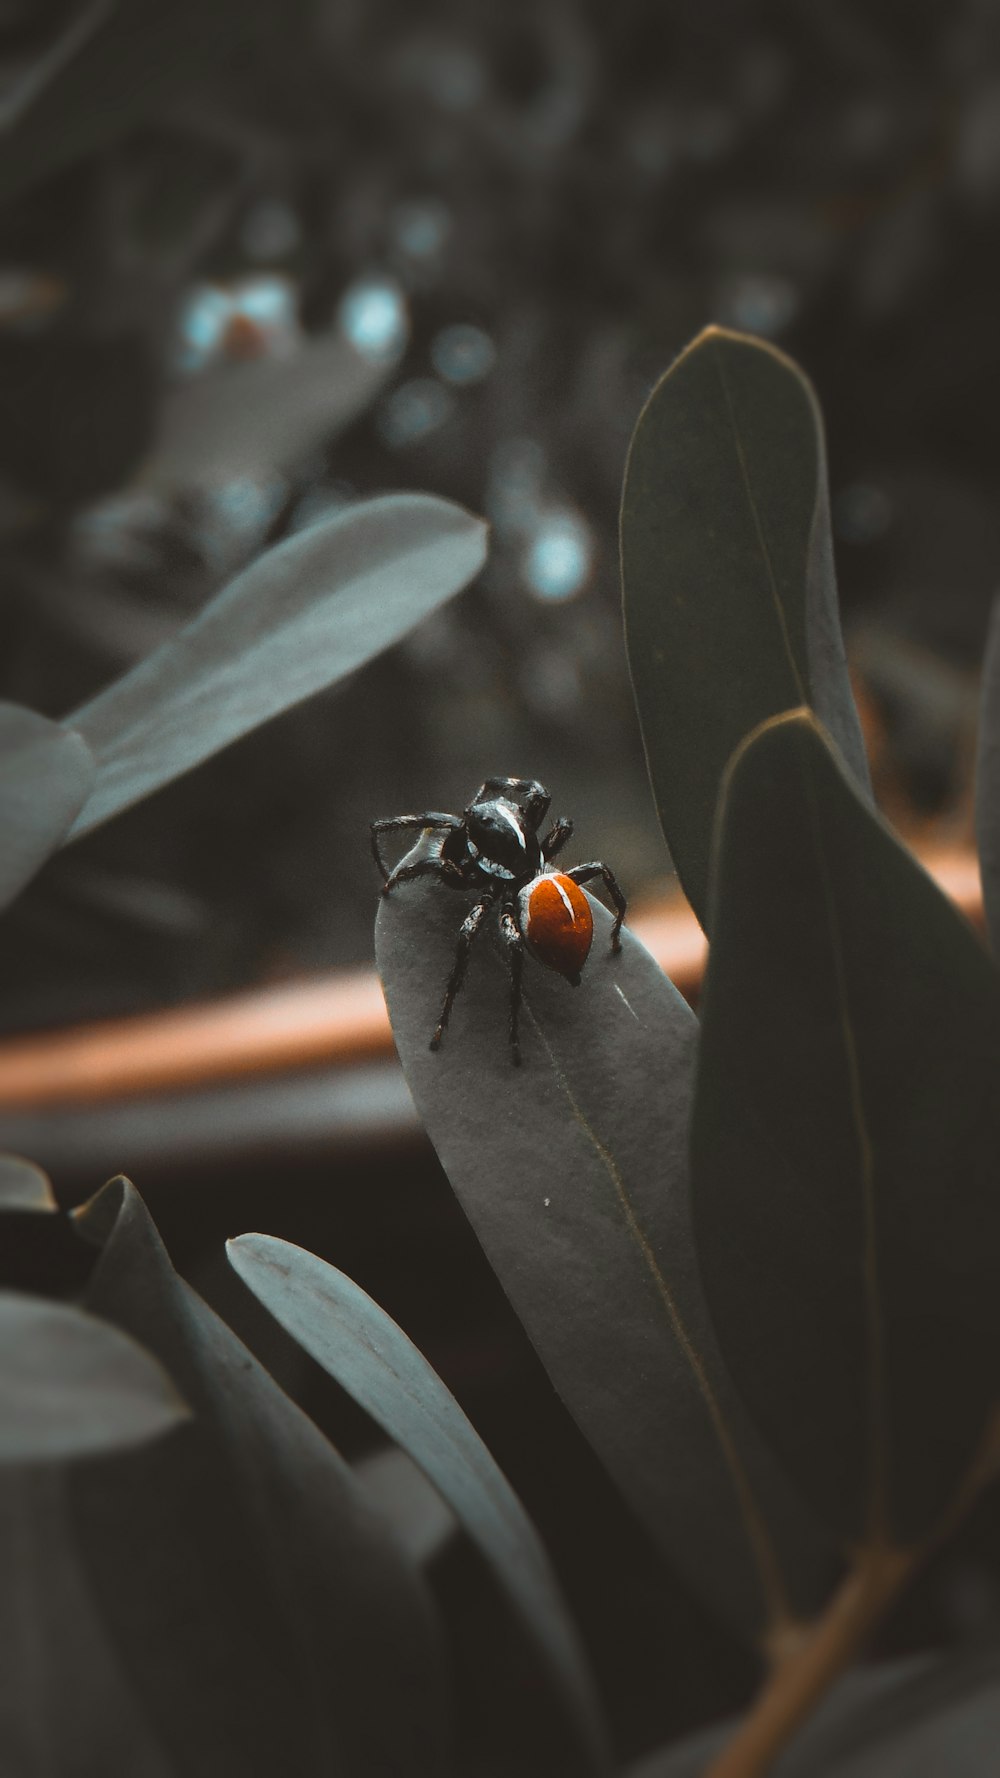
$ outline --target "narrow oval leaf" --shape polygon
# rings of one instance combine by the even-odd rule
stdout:
[[[419,1466],[438,1489],[482,1554],[542,1661],[565,1714],[574,1771],[603,1772],[609,1767],[605,1736],[582,1650],[541,1542],[509,1484],[450,1392],[400,1327],[351,1280],[321,1259],[284,1241],[254,1233],[226,1243],[233,1268],[269,1312]]]
[[[56,1212],[58,1204],[48,1175],[35,1163],[13,1154],[0,1153],[0,1211]]]
[[[118,1462],[75,1466],[66,1480],[76,1551],[114,1654],[130,1673],[132,1694],[175,1770],[199,1778],[314,1778],[318,1771],[336,1778],[437,1778],[443,1768],[448,1710],[437,1618],[421,1577],[382,1522],[368,1511],[350,1470],[231,1332],[174,1273],[140,1200],[128,1183],[117,1179],[79,1216],[83,1233],[104,1243],[88,1288],[88,1302],[145,1341],[165,1361],[193,1407],[195,1417],[174,1439]]]
[[[363,356],[341,335],[307,339],[291,358],[263,358],[245,363],[227,364],[184,383],[169,393],[162,407],[159,439],[141,475],[143,484],[173,488],[202,488],[242,479],[266,482],[332,437],[367,406],[385,380],[392,363]]]
[[[9,1291],[0,1291],[0,1463],[32,1463],[117,1449],[158,1437],[188,1417],[184,1404],[163,1368],[138,1344],[115,1328],[75,1307]]]
[[[994,952],[1000,954],[1000,598],[993,605],[983,669],[980,722],[976,771],[976,824],[982,876],[984,912]]]
[[[94,779],[95,765],[82,736],[32,711],[9,703],[0,703],[0,908],[8,904],[63,841],[77,813],[86,801]]]
[[[812,716],[800,711],[764,724],[738,751],[728,773],[721,812],[692,1142],[696,1234],[706,1292],[724,1354],[751,1407],[807,1496],[850,1538],[890,1536],[905,1544],[923,1534],[952,1498],[983,1434],[987,1413],[1000,1394],[1000,1295],[995,1284],[1000,1218],[995,1166],[1000,1132],[1000,991],[995,971],[971,929],[877,816],[866,806]]]
[[[431,496],[400,494],[365,502],[297,534],[267,552],[221,591],[193,621],[133,670],[75,712],[73,719],[98,761],[98,782],[69,835],[76,839],[283,710],[344,678],[395,642],[474,577],[485,559],[486,526],[457,506]]]
[[[650,1536],[696,1591],[750,1635],[781,1613],[782,1585],[810,1604],[827,1572],[827,1549],[756,1439],[717,1357],[697,1277],[689,1219],[687,1145],[697,1027],[693,1014],[650,956],[625,929],[621,953],[609,955],[610,916],[594,902],[595,945],[578,989],[531,960],[526,963],[521,1068],[512,1067],[507,1046],[507,976],[493,937],[481,937],[440,1052],[428,1050],[467,903],[452,891],[425,879],[407,884],[382,901],[376,931],[377,955],[399,1054],[420,1115],[488,1257],[560,1395]]]
[[[638,421],[627,462],[621,514],[622,578],[628,656],[656,805],[681,884],[700,920],[707,918],[709,864],[714,813],[722,774],[735,747],[762,719],[797,705],[811,704],[832,733],[861,785],[869,786],[864,748],[847,672],[837,610],[822,421],[814,390],[793,361],[767,343],[711,326],[697,337],[655,387]]]

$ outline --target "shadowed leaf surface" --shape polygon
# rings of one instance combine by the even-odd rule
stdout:
[[[186,1407],[160,1364],[124,1333],[75,1307],[9,1291],[0,1291],[0,1463],[31,1463],[92,1454],[138,1444],[171,1430],[187,1417]]]
[[[1000,1652],[995,1639],[938,1658],[920,1657],[850,1674],[841,1681],[790,1746],[773,1764],[770,1778],[993,1778],[1000,1735]],[[702,1778],[708,1759],[723,1748],[737,1725],[728,1723],[648,1756],[628,1770],[628,1778]]]
[[[461,508],[430,496],[405,494],[369,501],[297,534],[257,559],[171,640],[73,715],[98,762],[98,781],[71,832],[76,839],[283,710],[334,684],[385,650],[476,575],[485,557],[486,527]]]
[[[141,1201],[127,1182],[114,1181],[77,1218],[80,1230],[103,1245],[87,1291],[88,1304],[144,1340],[167,1365],[193,1410],[193,1420],[159,1448],[116,1461],[77,1465],[67,1477],[67,1498],[77,1559],[116,1662],[121,1666],[152,1736],[178,1772],[213,1778],[327,1773],[352,1778],[441,1773],[446,1715],[436,1622],[422,1583],[381,1522],[368,1512],[346,1465],[231,1333],[173,1272]]]
[[[976,826],[981,865],[984,909],[994,952],[1000,954],[1000,598],[993,608],[983,669],[982,696],[976,778]]]
[[[50,1180],[42,1168],[18,1155],[0,1153],[0,1211],[56,1212],[58,1206]]]
[[[726,762],[744,735],[772,713],[809,703],[834,736],[862,785],[869,783],[863,745],[847,673],[837,611],[822,422],[813,389],[794,363],[769,344],[713,327],[698,336],[656,386],[637,424],[626,468],[621,517],[622,572],[627,649],[654,794],[665,835],[685,892],[703,924],[707,916],[709,866],[715,805]]]
[[[228,1242],[227,1251],[234,1269],[272,1315],[420,1466],[437,1487],[483,1555],[543,1662],[566,1719],[566,1756],[581,1773],[607,1770],[604,1734],[581,1647],[539,1537],[491,1455],[440,1378],[400,1328],[356,1284],[318,1257],[273,1237],[253,1233]]]
[[[11,901],[61,843],[89,793],[94,776],[94,763],[83,737],[30,710],[0,702],[0,908]]]
[[[996,1255],[1000,1248],[1000,1209],[995,1166],[1000,1120],[1000,997],[995,972],[972,931],[884,824],[864,805],[813,718],[799,711],[767,724],[738,751],[728,774],[721,816],[692,1144],[696,1236],[708,1300],[724,1353],[748,1401],[807,1495],[852,1538],[883,1528],[903,1543],[919,1536],[946,1506],[980,1440],[988,1411],[1000,1392]]]
[[[797,1586],[814,1601],[817,1577],[826,1573],[826,1550],[755,1440],[717,1358],[695,1271],[687,1191],[687,1132],[697,1027],[693,1014],[647,952],[625,930],[621,954],[609,956],[610,916],[595,903],[595,944],[579,989],[529,959],[526,964],[521,1069],[512,1067],[507,1047],[507,977],[492,934],[479,939],[441,1051],[428,1049],[467,900],[436,883],[418,880],[382,901],[377,927],[377,952],[397,1045],[416,1104],[464,1209],[557,1389],[647,1531],[694,1588],[747,1633],[758,1630],[766,1614],[759,1562],[719,1431],[735,1445]]]

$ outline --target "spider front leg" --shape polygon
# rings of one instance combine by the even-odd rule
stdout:
[[[435,1052],[440,1046],[450,1015],[453,1003],[463,983],[472,943],[481,925],[484,916],[490,904],[489,898],[484,898],[471,909],[460,929],[455,961],[447,983],[439,1020],[428,1047]]]
[[[509,1038],[512,1064],[519,1066],[521,1061],[518,1033],[518,1026],[521,1003],[524,942],[516,917],[514,905],[507,902],[502,908],[499,918],[500,932],[507,958],[510,976]]]
[[[627,909],[626,899],[613,873],[607,865],[599,861],[593,861],[569,869],[565,874],[575,882],[582,885],[598,877],[602,877],[609,895],[615,906],[616,914],[611,937],[611,947],[614,952],[620,949],[620,933]]]
[[[572,835],[574,830],[574,823],[570,818],[560,817],[555,822],[549,832],[541,842],[542,855],[545,862],[550,862],[562,848]]]
[[[381,855],[379,847],[379,835],[396,831],[433,828],[457,829],[463,825],[460,818],[450,814],[429,811],[421,814],[413,814],[375,820],[370,824],[371,846],[373,856],[387,890],[398,877],[396,872],[390,872]]]

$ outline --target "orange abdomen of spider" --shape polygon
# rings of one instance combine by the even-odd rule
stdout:
[[[526,942],[539,961],[562,974],[575,984],[590,951],[593,935],[593,922],[589,903],[583,891],[569,876],[556,872],[547,872],[535,877],[521,890],[519,896],[519,923]]]

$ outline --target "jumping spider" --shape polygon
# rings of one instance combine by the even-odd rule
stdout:
[[[561,872],[548,867],[574,831],[571,819],[559,818],[541,840],[537,832],[550,806],[550,796],[538,781],[506,777],[488,777],[461,815],[430,811],[377,820],[371,824],[372,852],[383,879],[382,895],[422,875],[435,875],[448,886],[477,895],[460,929],[455,959],[430,1047],[438,1050],[454,1003],[464,979],[471,945],[491,905],[497,905],[499,929],[510,971],[509,1037],[512,1062],[520,1063],[518,1032],[524,947],[576,987],[591,947],[594,928],[589,904],[579,885],[601,876],[616,909],[611,938],[612,952],[620,949],[620,932],[626,911],[626,900],[609,866],[596,860]],[[388,870],[379,850],[379,836],[404,829],[437,830],[424,857]]]

